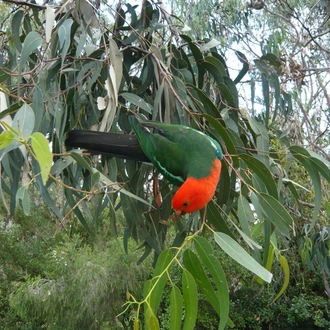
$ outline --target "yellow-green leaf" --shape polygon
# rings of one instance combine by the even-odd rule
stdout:
[[[199,259],[195,253],[188,248],[183,255],[183,263],[186,268],[191,274],[194,278],[198,286],[207,299],[214,309],[219,315],[220,312],[220,301],[219,297],[216,293],[213,286],[204,269]]]
[[[279,262],[283,270],[284,276],[284,282],[282,287],[280,291],[275,298],[274,297],[273,303],[282,296],[288,286],[289,282],[290,275],[290,271],[288,263],[286,258],[282,255],[280,255],[279,260]]]
[[[160,329],[159,322],[157,318],[153,312],[150,308],[147,308],[146,312],[145,325],[145,329],[148,330],[158,330]]]
[[[134,321],[134,330],[140,330],[140,322],[138,318],[137,317]]]
[[[14,137],[13,133],[10,131],[6,131],[8,130],[4,131],[0,134],[0,149],[2,149],[6,147],[13,141]]]
[[[185,269],[184,268],[182,278],[182,287],[184,300],[185,310],[185,316],[182,330],[193,330],[195,326],[197,315],[198,304],[197,285],[193,277],[190,272]]]
[[[177,286],[173,285],[172,290],[170,296],[170,329],[173,330],[180,330],[181,328],[182,314],[182,309],[183,301],[181,293],[178,287]]]
[[[51,167],[52,163],[52,154],[50,150],[49,143],[45,136],[41,133],[40,132],[36,132],[31,135],[31,145],[35,156],[37,161],[38,161],[40,167],[42,180],[44,185],[46,184]]]

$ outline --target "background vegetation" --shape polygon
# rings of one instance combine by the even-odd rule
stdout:
[[[329,14],[328,1],[214,1],[160,3],[149,1],[139,3],[74,1],[34,3],[11,0],[1,2],[0,100],[1,216],[1,326],[5,329],[114,329],[143,327],[147,329],[204,329],[232,327],[238,329],[329,327],[329,216],[328,187],[330,181],[329,152]],[[148,165],[96,156],[88,157],[79,150],[65,150],[67,131],[78,128],[125,133],[131,132],[126,116],[135,112],[149,119],[188,125],[204,131],[218,140],[224,150],[223,170],[216,195],[205,211],[174,221],[171,215],[171,198],[175,190]],[[155,182],[159,185],[161,200],[153,194]]]

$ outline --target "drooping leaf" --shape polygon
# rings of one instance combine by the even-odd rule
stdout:
[[[16,196],[16,204],[18,204],[20,200],[23,208],[24,215],[25,214],[27,217],[30,213],[30,199],[28,190],[28,186],[23,186],[17,191]]]
[[[220,305],[219,313],[220,320],[218,330],[224,329],[227,323],[229,315],[229,293],[228,286],[225,274],[223,269],[220,263],[216,257],[212,253],[212,249],[211,245],[207,241],[207,240],[201,237],[195,237],[194,241],[196,249],[203,263],[206,267],[212,277],[217,289],[219,297]]]
[[[247,118],[250,126],[255,137],[255,140],[257,148],[257,156],[260,161],[262,161],[269,169],[269,158],[268,154],[269,150],[269,134],[265,126],[257,121],[253,118],[249,116]]]
[[[20,37],[21,36],[20,29],[22,25],[21,23],[24,15],[24,11],[22,10],[17,10],[19,11],[16,11],[14,17],[13,15],[12,24],[12,29],[11,27],[12,32],[12,36],[14,43],[15,46],[19,53],[22,49],[22,45]]]
[[[249,270],[270,284],[272,278],[272,274],[263,267],[253,258],[235,241],[229,236],[223,233],[215,232],[214,237],[216,242],[226,253],[236,261]]]
[[[19,72],[21,73],[26,60],[27,60],[31,53],[41,46],[42,42],[42,38],[41,38],[40,34],[35,31],[31,31],[26,37],[24,41],[22,49],[20,62],[19,67]]]
[[[149,308],[147,307],[145,314],[145,329],[148,330],[159,330],[160,328],[159,322],[156,316],[153,311]]]
[[[273,302],[273,303],[281,297],[287,288],[289,284],[290,275],[290,271],[288,262],[286,258],[282,255],[280,255],[279,258],[279,262],[282,268],[284,275],[284,281],[281,289],[274,299]]]
[[[279,231],[288,236],[290,230],[290,226],[293,224],[293,220],[288,212],[280,202],[273,197],[265,193],[259,193],[258,196],[259,202],[264,214],[274,225]]]
[[[52,164],[52,154],[50,150],[49,143],[45,136],[42,133],[38,132],[34,132],[31,136],[31,145],[37,161],[38,161],[40,167],[42,180],[44,184],[46,184],[48,177]]]
[[[243,67],[234,80],[235,85],[236,84],[239,83],[244,76],[245,76],[249,69],[249,66],[248,61],[246,57],[243,53],[239,51],[235,51],[236,56],[237,56],[241,63],[243,63]]]
[[[311,157],[308,151],[302,147],[298,146],[291,146],[289,149],[292,154],[304,167],[307,171],[311,177],[314,188],[315,193],[314,204],[313,219],[312,217],[311,229],[315,225],[321,205],[322,199],[321,184],[320,175],[318,170],[318,166],[316,162],[311,163]]]
[[[246,164],[249,168],[250,169],[255,172],[265,185],[267,188],[268,193],[273,197],[277,199],[278,197],[277,188],[275,182],[271,173],[265,164],[256,158],[251,156],[247,154],[240,154],[239,156]]]
[[[219,209],[213,201],[211,201],[207,206],[207,218],[210,223],[217,231],[220,231],[225,233],[230,236],[234,239],[234,235],[223,217],[220,210]]]
[[[180,330],[181,328],[183,299],[179,288],[173,284],[172,289],[170,296],[170,329],[173,330]]]
[[[219,298],[215,292],[213,287],[203,268],[201,263],[199,259],[195,253],[189,249],[184,252],[183,257],[183,263],[186,268],[189,272],[194,278],[198,286],[204,294],[206,298],[218,314],[220,313],[220,303]]]
[[[50,41],[55,19],[55,14],[52,7],[51,6],[47,6],[45,15],[46,19],[45,30],[45,38],[47,43]]]
[[[150,316],[151,320],[151,323],[155,322],[152,315],[156,315],[163,294],[165,285],[168,279],[168,272],[170,271],[170,267],[169,263],[170,263],[173,257],[171,249],[167,249],[162,252],[159,257],[157,261],[155,269],[153,274],[153,278],[146,282],[144,286],[144,296],[146,300],[145,306],[149,311]],[[146,322],[148,318],[149,318],[146,314]]]
[[[61,67],[63,68],[67,53],[69,49],[71,41],[71,29],[73,22],[74,21],[70,18],[64,21],[61,25],[58,30],[58,35],[60,43],[61,53]]]
[[[198,298],[197,285],[194,278],[191,273],[187,270],[183,268],[182,279],[182,287],[184,302],[185,313],[184,317],[184,321],[183,325],[182,330],[194,330],[197,317],[198,303]]]
[[[94,234],[84,216],[79,208],[77,201],[74,198],[74,194],[73,192],[69,190],[65,190],[65,196],[68,203],[71,208],[75,214],[78,218],[81,223],[90,236],[92,237],[95,235]]]

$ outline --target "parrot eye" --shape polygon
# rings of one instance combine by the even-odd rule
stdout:
[[[183,204],[184,207],[188,206],[189,204],[188,200],[187,202],[186,200]]]

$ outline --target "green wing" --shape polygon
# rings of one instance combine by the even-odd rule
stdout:
[[[214,140],[201,132],[185,126],[164,124],[155,122],[142,122],[133,116],[129,116],[129,121],[139,141],[141,148],[145,154],[164,177],[172,183],[179,186],[185,181],[188,176],[192,176],[198,178],[204,177],[210,174],[210,168],[214,159],[222,159],[222,153],[220,145]]]

